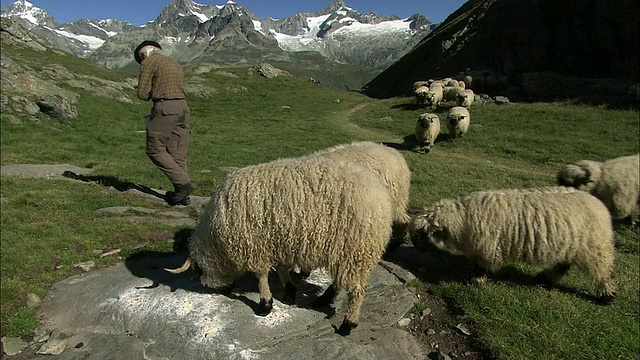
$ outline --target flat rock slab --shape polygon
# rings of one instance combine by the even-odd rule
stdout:
[[[279,301],[284,293],[275,275],[269,279],[275,297],[273,311],[264,317],[254,314],[258,302],[257,281],[253,276],[247,275],[238,279],[231,294],[223,295],[202,286],[188,274],[174,275],[165,272],[162,267],[178,267],[184,258],[172,257],[156,257],[128,260],[115,266],[67,278],[53,286],[42,303],[43,326],[49,329],[59,329],[67,345],[66,350],[55,359],[278,359],[424,359],[426,354],[417,341],[407,332],[398,327],[397,323],[412,307],[416,299],[397,277],[381,266],[377,266],[371,277],[362,309],[359,326],[346,338],[334,333],[334,328],[341,323],[346,305],[346,294],[340,294],[333,305],[321,311],[311,308],[310,304],[331,282],[323,271],[315,270],[307,280],[295,279],[298,290],[296,305],[285,305]]]
[[[0,173],[2,177],[31,178],[57,178],[64,179],[63,173],[69,171],[77,174],[86,175],[91,173],[91,169],[79,167],[67,164],[11,164],[7,165],[0,166]]]

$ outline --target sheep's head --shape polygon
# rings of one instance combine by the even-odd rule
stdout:
[[[233,283],[237,275],[234,271],[229,271],[230,267],[212,266],[205,266],[201,267],[192,257],[188,257],[184,263],[180,267],[173,269],[165,268],[165,270],[173,274],[179,274],[191,270],[194,278],[198,278],[203,285],[216,289],[227,291]]]
[[[556,175],[556,183],[561,186],[569,187],[573,187],[579,190],[588,191],[588,192],[593,190],[600,177],[602,163],[588,160],[584,160],[576,163],[567,165],[559,170]]]
[[[433,124],[437,121],[439,121],[439,117],[435,114],[431,113],[424,113],[420,115],[419,114],[417,121],[418,126],[423,127],[421,128],[427,129]]]
[[[425,209],[420,213],[412,216],[409,225],[410,238],[415,247],[422,250],[431,247],[435,247],[440,250],[447,250],[451,246],[456,247],[458,240],[450,225],[451,221],[444,218],[451,215],[450,208],[458,206],[456,202],[452,200],[442,200],[431,207]]]
[[[460,91],[460,93],[459,91],[456,97],[458,103],[463,103],[469,99],[470,95],[468,92],[464,91]]]

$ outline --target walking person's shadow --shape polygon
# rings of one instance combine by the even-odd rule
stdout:
[[[159,198],[165,201],[165,193],[141,184],[138,184],[133,182],[120,180],[117,177],[104,175],[87,175],[77,174],[71,171],[65,171],[62,175],[65,177],[86,182],[94,182],[107,187],[112,187],[119,191],[124,192],[130,190],[136,190],[146,194],[154,196]]]

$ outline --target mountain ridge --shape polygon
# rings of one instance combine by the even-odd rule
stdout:
[[[124,68],[131,64],[132,58],[129,52],[143,39],[153,39],[160,42],[169,54],[179,55],[178,60],[185,62],[213,59],[224,61],[256,61],[289,52],[317,51],[324,57],[342,64],[350,64],[368,67],[379,71],[387,67],[432,30],[432,24],[429,19],[418,13],[406,19],[401,19],[395,15],[386,16],[373,13],[361,14],[356,10],[349,8],[343,0],[334,0],[326,7],[316,12],[303,12],[281,19],[266,18],[262,20],[245,7],[230,0],[223,5],[200,4],[191,0],[174,0],[164,7],[155,19],[139,27],[127,22],[113,20],[110,29],[105,26],[105,20],[95,20],[81,19],[69,24],[58,24],[46,11],[36,8],[25,0],[19,0],[2,8],[2,16],[17,17],[42,37],[49,40],[55,47],[81,57],[87,57],[103,66]],[[324,17],[315,30],[310,24],[317,22],[319,17]],[[40,16],[28,21],[29,11]],[[38,21],[45,21],[47,25],[39,24]]]

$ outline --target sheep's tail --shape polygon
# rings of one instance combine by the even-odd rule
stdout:
[[[192,261],[190,257],[187,257],[187,258],[183,265],[182,265],[178,268],[173,269],[165,268],[165,270],[173,274],[179,274],[184,272],[188,270],[191,266]]]

